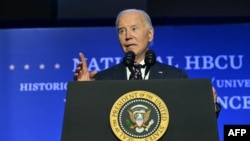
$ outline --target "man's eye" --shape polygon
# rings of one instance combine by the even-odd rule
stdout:
[[[119,29],[118,32],[120,34],[124,33],[126,31],[123,29]]]
[[[133,27],[132,30],[135,31],[138,29],[137,27]]]

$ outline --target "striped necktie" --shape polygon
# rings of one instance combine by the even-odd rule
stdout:
[[[140,64],[135,64],[134,67],[134,73],[130,75],[130,79],[128,80],[142,80],[142,76],[141,71],[142,65]]]

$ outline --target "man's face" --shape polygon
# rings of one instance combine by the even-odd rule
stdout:
[[[133,51],[136,55],[136,57],[135,61],[138,63],[143,60],[145,56],[145,52],[147,51],[149,43],[150,42],[153,40],[153,28],[148,28],[146,24],[146,22],[142,13],[136,12],[131,12],[121,15],[117,25],[118,31],[119,40],[122,48],[125,53],[129,51]]]

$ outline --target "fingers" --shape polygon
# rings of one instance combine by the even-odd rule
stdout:
[[[83,79],[84,79],[84,72],[86,75],[86,72],[88,72],[86,68],[87,68],[86,61],[85,57],[84,57],[83,53],[79,53],[80,61],[80,63],[78,64],[74,74],[74,79],[75,81],[79,81]]]
[[[90,72],[90,79],[93,80],[94,80],[94,77],[97,73],[97,71],[94,71]]]
[[[86,59],[83,53],[79,53],[79,56],[81,61],[78,65],[75,71],[74,76],[74,80],[77,81],[85,81],[94,80],[94,77],[97,72],[95,71],[94,71],[90,73],[89,73],[87,65]]]
[[[79,65],[81,72],[82,70],[83,75],[84,74],[88,73],[88,69],[85,57],[83,53],[79,53],[79,55],[81,62],[79,63],[80,67]]]
[[[82,68],[82,62],[80,62],[77,66],[77,67],[74,74],[74,79],[75,81],[79,80],[80,76],[82,76],[82,71],[83,73]]]
[[[212,86],[212,90],[214,101],[215,104],[217,101],[217,93],[215,88],[213,87]]]

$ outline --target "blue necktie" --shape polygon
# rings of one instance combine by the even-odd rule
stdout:
[[[130,76],[130,80],[142,80],[142,76],[141,71],[142,65],[140,64],[135,64],[134,67],[134,74],[131,74]]]

